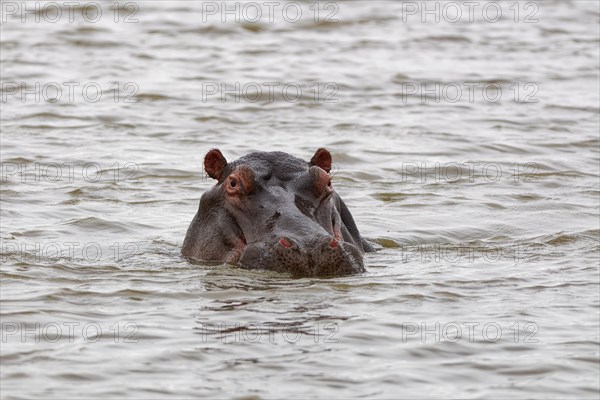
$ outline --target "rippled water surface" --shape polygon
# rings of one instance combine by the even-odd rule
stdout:
[[[1,397],[8,398],[190,398],[194,397],[323,398],[599,398],[599,7],[596,1],[518,3],[519,15],[513,14],[513,2],[500,3],[504,18],[495,23],[482,18],[483,4],[457,22],[422,20],[417,3],[355,1],[321,4],[319,20],[314,22],[312,3],[294,3],[305,12],[296,24],[281,18],[283,3],[276,8],[274,21],[225,21],[200,2],[149,1],[105,9],[97,24],[81,18],[85,6],[74,6],[74,22],[69,22],[67,12],[54,24],[52,10],[30,14],[24,24],[4,3],[1,31],[2,139]],[[368,273],[332,279],[294,279],[282,274],[241,270],[227,265],[192,265],[179,256],[181,244],[201,194],[214,183],[202,173],[203,155],[216,146],[231,160],[255,150],[281,150],[309,159],[318,147],[327,147],[334,157],[334,185],[352,211],[362,233],[380,249],[367,257]],[[255,88],[270,82],[279,84],[272,98],[253,100]],[[238,102],[231,93],[220,101],[221,83],[234,92],[236,82],[249,91]],[[137,24],[122,21],[133,11]],[[70,100],[67,82],[77,83]],[[94,102],[98,84],[103,97]],[[475,88],[470,99],[467,84]]]

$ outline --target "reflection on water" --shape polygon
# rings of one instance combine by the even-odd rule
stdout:
[[[414,2],[370,2],[292,3],[285,16],[277,6],[271,23],[261,2],[262,18],[252,23],[251,8],[236,22],[231,14],[223,24],[219,2],[148,2],[104,4],[100,18],[84,3],[73,6],[73,23],[64,4],[62,18],[42,3],[21,22],[17,3],[2,2],[2,132],[2,303],[1,395],[7,398],[100,398],[275,397],[433,397],[596,398],[599,390],[598,256],[599,246],[599,12],[597,2],[511,2],[474,6],[472,20],[463,4],[460,19],[449,3],[440,3],[438,24]],[[295,279],[267,271],[246,271],[223,265],[192,265],[179,257],[181,243],[202,192],[213,184],[200,171],[204,153],[216,146],[231,160],[253,150],[282,150],[307,159],[321,146],[334,154],[333,184],[349,206],[363,234],[380,249],[367,257],[367,274],[331,279]],[[295,23],[292,6],[303,11]],[[495,8],[502,10],[502,19],[495,21]]]

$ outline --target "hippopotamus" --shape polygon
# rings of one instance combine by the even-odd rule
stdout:
[[[330,175],[332,160],[330,152],[320,147],[309,162],[283,152],[254,152],[228,163],[219,149],[211,149],[204,158],[204,171],[218,182],[201,196],[198,210],[190,224],[182,248],[182,256],[193,261],[227,263],[250,269],[263,269],[289,273],[296,277],[339,276],[365,272],[363,256],[365,252],[374,251],[373,246],[362,237],[348,208],[333,188]]]

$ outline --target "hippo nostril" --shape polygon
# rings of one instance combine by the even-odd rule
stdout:
[[[286,248],[291,248],[292,246],[292,244],[289,239],[285,238],[281,238],[279,241],[279,244]]]
[[[332,239],[329,243],[329,247],[333,248],[337,248],[338,246],[338,242],[336,238],[332,238]]]

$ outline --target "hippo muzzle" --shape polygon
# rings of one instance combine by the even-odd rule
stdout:
[[[264,243],[257,243],[246,246],[238,263],[241,267],[252,269],[268,269],[273,271],[290,273],[294,276],[310,277],[315,276],[336,276],[360,273],[365,271],[362,252],[355,246],[346,242],[341,242],[333,237],[324,236],[311,240],[303,246],[287,238],[282,238],[276,244]]]

